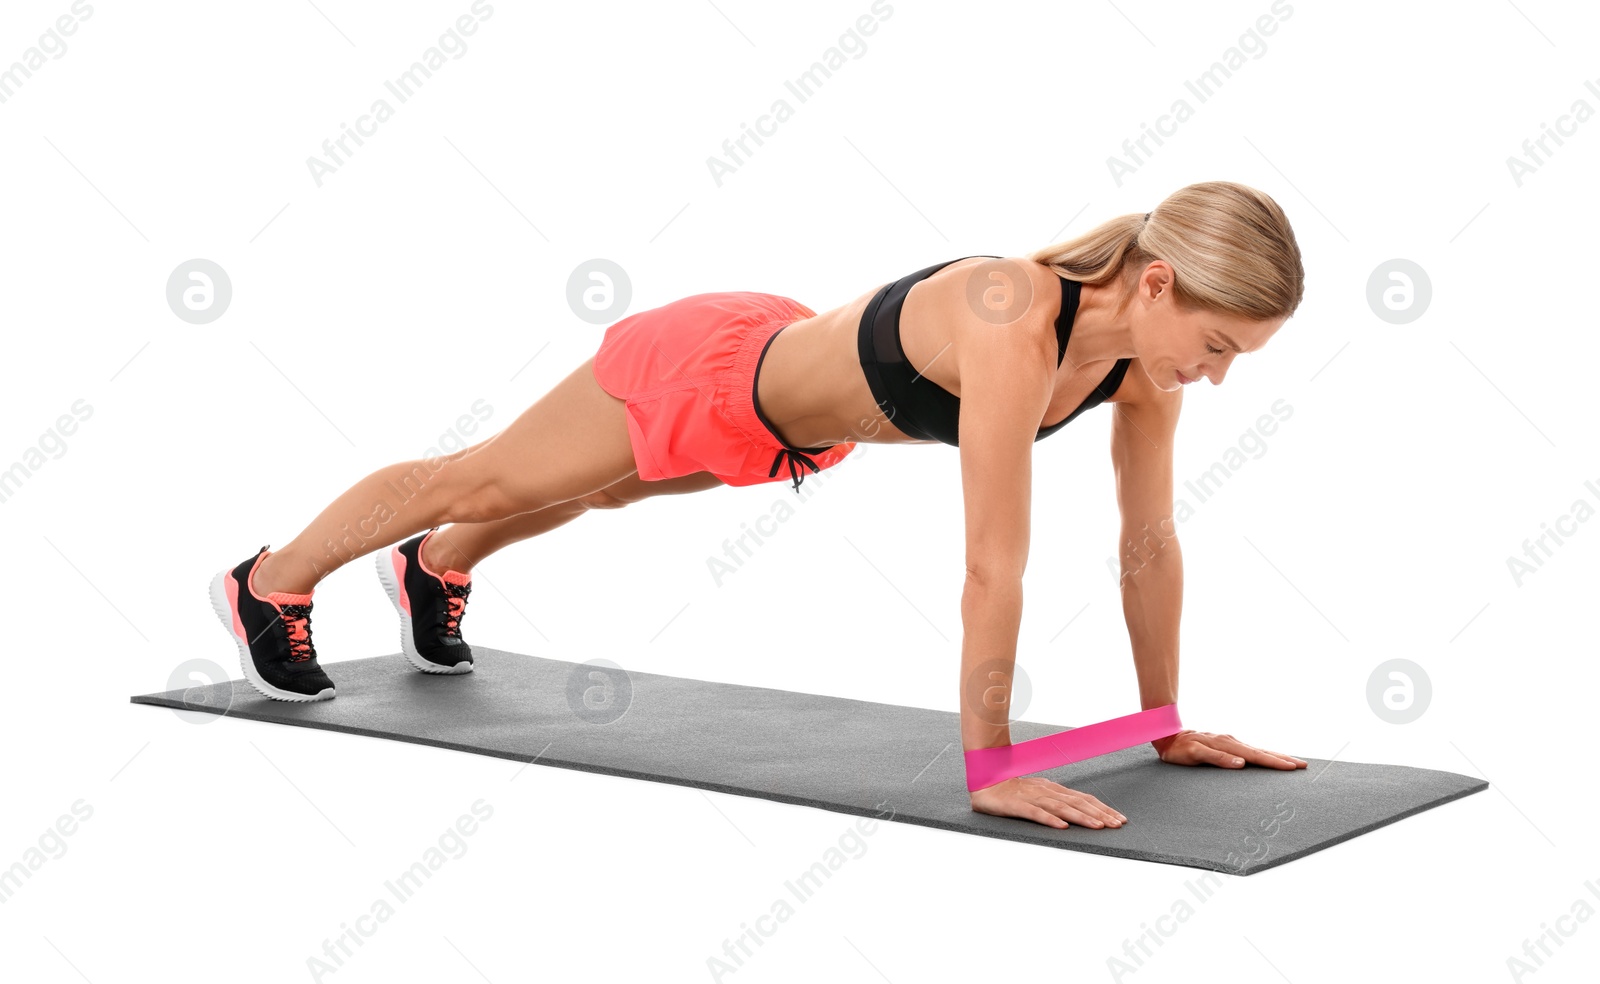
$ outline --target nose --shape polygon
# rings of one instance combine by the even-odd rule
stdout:
[[[1221,357],[1222,361],[1219,368],[1213,373],[1206,373],[1214,386],[1221,385],[1230,367],[1235,354],[1230,352]]]

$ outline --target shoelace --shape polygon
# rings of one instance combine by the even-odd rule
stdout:
[[[446,594],[447,612],[443,630],[445,634],[459,638],[461,633],[459,623],[464,614],[465,602],[471,590],[471,584],[458,584],[451,582],[444,582],[444,587]]]
[[[780,467],[787,459],[789,470],[794,483],[794,488],[797,494],[804,475],[803,469],[797,468],[797,462],[810,468],[813,473],[821,470],[812,458],[801,452],[785,448],[780,448],[769,472],[769,477],[776,477]]]
[[[289,661],[298,663],[315,658],[315,652],[310,638],[309,619],[311,611],[311,605],[288,604],[281,607],[280,615],[288,630],[290,652]]]

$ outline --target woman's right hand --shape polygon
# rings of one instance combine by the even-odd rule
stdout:
[[[973,810],[991,815],[1026,819],[1057,828],[1067,828],[1073,823],[1089,828],[1120,827],[1127,818],[1093,796],[1038,777],[1016,777],[969,793]]]

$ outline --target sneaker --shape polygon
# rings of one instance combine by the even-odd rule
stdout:
[[[379,552],[376,558],[376,567],[381,583],[400,616],[402,651],[413,666],[426,673],[455,674],[470,672],[474,667],[471,649],[462,638],[460,625],[471,586],[470,575],[452,570],[437,573],[427,568],[420,560],[421,548],[439,527],[435,527],[423,534]]]
[[[263,597],[253,588],[253,574],[268,552],[264,545],[253,558],[218,573],[211,582],[211,602],[219,619],[238,644],[241,666],[248,681],[263,695],[272,699],[300,702],[326,700],[335,697],[335,685],[319,666],[310,635],[311,594],[272,592]]]

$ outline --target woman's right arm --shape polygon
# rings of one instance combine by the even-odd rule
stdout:
[[[958,351],[961,400],[959,447],[964,503],[966,574],[961,603],[962,629],[960,724],[963,750],[1009,745],[1010,696],[1023,603],[1022,579],[1029,552],[1032,448],[1052,393],[1056,346],[1053,324],[1035,310],[1006,325],[991,324],[974,318]],[[970,793],[974,810],[996,815],[1020,817],[1056,827],[1118,825],[1123,817],[1093,797],[1041,778],[1017,777]]]

